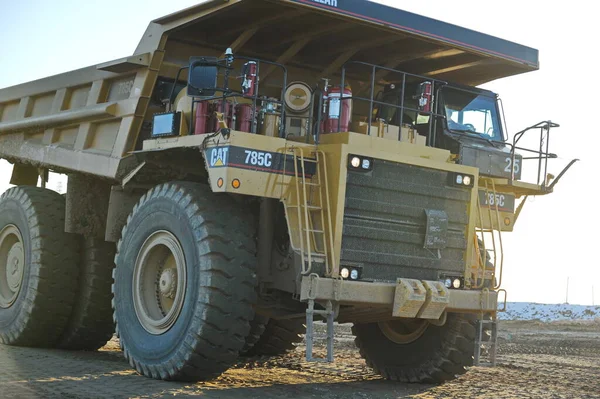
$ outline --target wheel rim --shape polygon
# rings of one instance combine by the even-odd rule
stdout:
[[[13,225],[7,225],[0,233],[0,308],[7,308],[11,307],[19,294],[22,284],[25,266],[25,254],[22,236],[17,227]]]
[[[185,257],[180,243],[172,233],[165,231],[157,231],[146,240],[139,251],[134,270],[133,289],[134,308],[139,322],[145,330],[154,335],[164,334],[175,324],[183,307],[187,277]]]
[[[382,322],[378,323],[380,329],[385,336],[391,341],[398,344],[408,344],[414,342],[422,336],[428,327],[429,323],[427,320],[419,319],[415,319],[413,320],[397,320]]]

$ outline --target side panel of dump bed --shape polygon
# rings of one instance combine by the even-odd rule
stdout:
[[[137,135],[142,125],[156,77],[156,71],[162,61],[162,52],[156,52],[126,58],[103,64],[0,90],[0,157],[10,161],[51,168],[60,171],[76,171],[109,178],[118,178],[129,170],[130,162],[121,160],[133,149]]]

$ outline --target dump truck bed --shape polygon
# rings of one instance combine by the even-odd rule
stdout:
[[[151,22],[133,56],[0,90],[0,158],[64,172],[81,172],[119,180],[136,167],[137,161],[129,155],[140,144],[138,138],[151,119],[151,114],[161,111],[152,103],[155,85],[159,77],[173,80],[179,68],[186,65],[190,55],[220,55],[230,46],[236,54],[274,61],[302,71],[317,81],[324,77],[338,78],[342,66],[349,60],[365,61],[391,68],[475,86],[495,79],[538,69],[537,50],[443,22],[363,0],[211,0]]]

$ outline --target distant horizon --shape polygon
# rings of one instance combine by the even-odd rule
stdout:
[[[526,304],[543,305],[554,305],[558,306],[560,305],[577,306],[588,307],[599,308],[600,310],[600,304],[591,305],[587,304],[588,305],[584,304],[564,303],[546,303],[540,302],[520,301],[508,301],[507,304],[516,303]]]

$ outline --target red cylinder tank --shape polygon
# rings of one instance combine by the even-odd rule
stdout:
[[[236,117],[237,117],[236,122],[236,130],[244,132],[251,132],[252,127],[253,117],[252,113],[253,108],[251,104],[239,104],[235,107],[237,108]]]
[[[421,112],[427,113],[431,112],[431,107],[433,98],[432,87],[432,82],[424,82],[419,85],[419,108]]]
[[[243,65],[243,73],[242,92],[244,96],[250,97],[254,96],[256,91],[257,75],[257,63],[253,61],[250,61]]]
[[[352,97],[352,90],[347,86],[342,92],[341,87],[337,86],[330,89],[328,96],[328,113],[324,133],[345,132],[349,131],[349,127],[351,115],[352,103],[352,99],[344,99]]]
[[[328,117],[328,105],[329,99],[328,95],[330,87],[326,84],[322,95],[322,109],[320,110],[321,114],[321,120],[319,128],[319,133],[324,133],[325,131],[325,125],[327,121]]]
[[[196,104],[195,119],[195,124],[194,133],[195,135],[207,133],[207,128],[209,116],[209,103],[206,101],[201,101]]]

